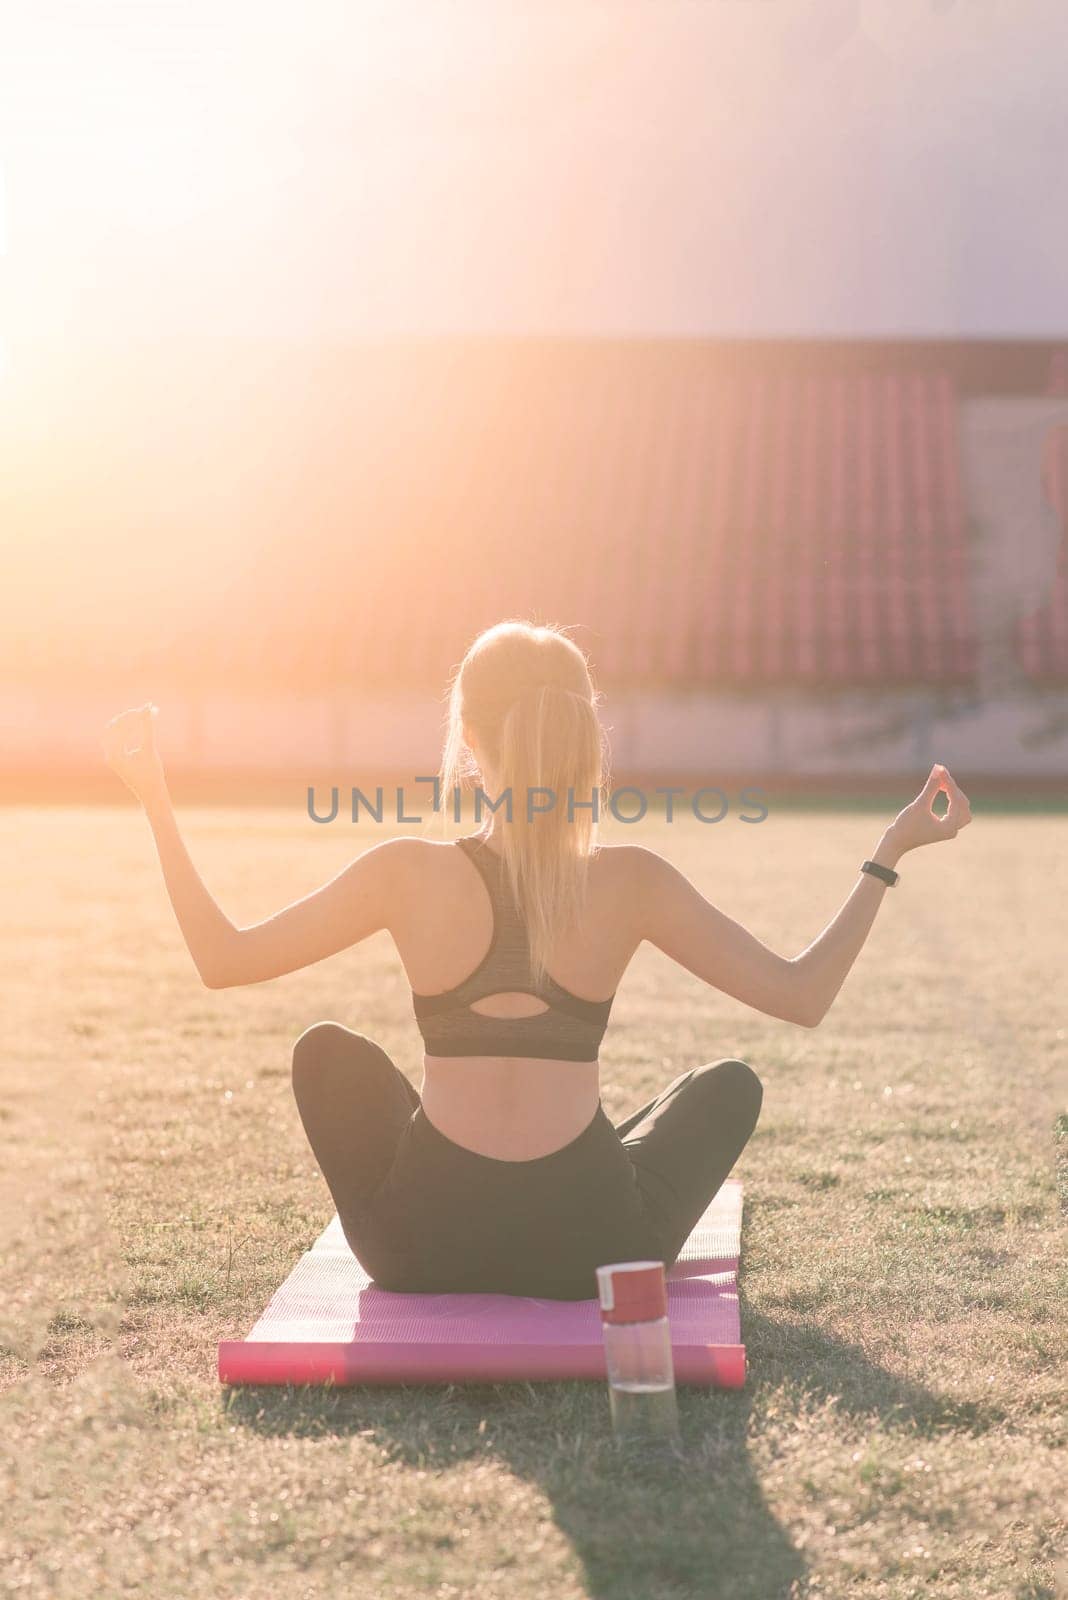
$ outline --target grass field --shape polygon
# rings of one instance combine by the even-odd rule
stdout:
[[[789,1600],[810,1596],[873,1600],[1037,1600],[1057,1593],[1056,1544],[1064,1513],[1064,1209],[1065,989],[1068,817],[983,816],[958,841],[907,857],[860,961],[823,1026],[810,1032],[752,1014],[645,950],[623,984],[603,1055],[605,1109],[618,1116],[687,1066],[734,1054],[749,1060],[766,1085],[762,1121],[737,1171],[747,1185],[741,1304],[750,1375],[742,1393],[682,1393],[683,1455],[665,1465],[633,1466],[614,1452],[601,1385],[374,1391],[221,1390],[214,1375],[217,1340],[242,1334],[332,1211],[290,1097],[289,1047],[307,1023],[331,1016],[379,1039],[418,1083],[417,1037],[399,963],[384,936],[306,973],[248,991],[208,992],[199,985],[166,903],[146,824],[133,809],[10,808],[0,813],[4,858],[3,1301],[5,1471],[0,1594],[304,1600],[313,1596]],[[870,815],[772,814],[762,826],[674,824],[615,831],[668,852],[717,903],[785,952],[799,951],[837,908],[882,824]],[[253,920],[324,879],[379,829],[316,828],[295,810],[215,810],[185,815],[192,854],[234,919]]]

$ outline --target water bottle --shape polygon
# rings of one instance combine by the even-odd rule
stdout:
[[[679,1438],[678,1416],[671,1343],[667,1311],[666,1277],[662,1261],[642,1261],[598,1266],[597,1274],[614,1436],[620,1443],[670,1444]]]

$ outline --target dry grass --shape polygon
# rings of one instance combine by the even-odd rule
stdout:
[[[958,845],[908,858],[859,965],[822,1028],[810,1033],[748,1013],[647,951],[625,982],[605,1053],[605,1106],[619,1114],[689,1064],[734,1054],[749,1059],[766,1083],[763,1121],[739,1168],[747,1187],[742,1310],[751,1374],[742,1394],[684,1393],[685,1460],[635,1469],[611,1448],[605,1393],[596,1385],[425,1391],[221,1391],[213,1372],[217,1339],[242,1333],[329,1215],[328,1195],[306,1149],[289,1088],[289,1045],[309,1021],[331,1015],[375,1036],[416,1076],[416,1039],[400,969],[385,939],[263,989],[213,994],[198,987],[165,903],[145,825],[131,809],[2,812],[9,893],[1,971],[8,1043],[0,1117],[6,1137],[2,1330],[7,1473],[0,1592],[38,1596],[312,1597],[332,1595],[774,1600],[814,1595],[869,1600],[1052,1597],[1063,1484],[1063,1235],[1057,1184],[1064,1181],[1064,907],[1068,897],[1068,818],[980,817]],[[879,829],[872,816],[773,815],[763,826],[648,825],[625,834],[668,850],[720,904],[783,949],[798,949],[836,907]],[[228,910],[248,920],[329,874],[369,834],[312,827],[298,811],[198,812],[186,818],[193,852]]]

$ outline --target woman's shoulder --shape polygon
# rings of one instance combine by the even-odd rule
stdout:
[[[629,843],[599,844],[591,851],[591,862],[596,863],[596,872],[614,886],[618,886],[636,893],[655,880],[657,872],[665,863],[665,858],[646,846]]]
[[[631,897],[635,905],[647,906],[664,901],[670,901],[689,886],[690,880],[664,855],[649,846],[628,843],[599,846],[597,854],[605,864],[598,870],[603,882],[609,884],[615,894]]]
[[[365,858],[375,857],[392,876],[409,876],[417,880],[450,854],[455,855],[455,850],[450,850],[451,841],[441,841],[413,835],[398,835],[369,845],[361,854]]]
[[[641,871],[649,861],[659,861],[665,859],[649,847],[627,842],[616,844],[598,844],[591,852],[591,859],[603,859],[615,865],[617,871]]]

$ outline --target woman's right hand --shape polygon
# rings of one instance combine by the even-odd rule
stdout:
[[[141,801],[163,782],[163,769],[155,741],[154,721],[159,708],[147,703],[139,708],[121,713],[106,724],[102,746],[107,763]]]
[[[887,837],[899,854],[927,844],[954,838],[971,820],[970,806],[967,797],[944,766],[936,765],[932,769],[924,788],[916,798],[900,812],[887,831]],[[935,798],[941,791],[947,795],[948,805],[946,812],[939,817],[933,809]]]

